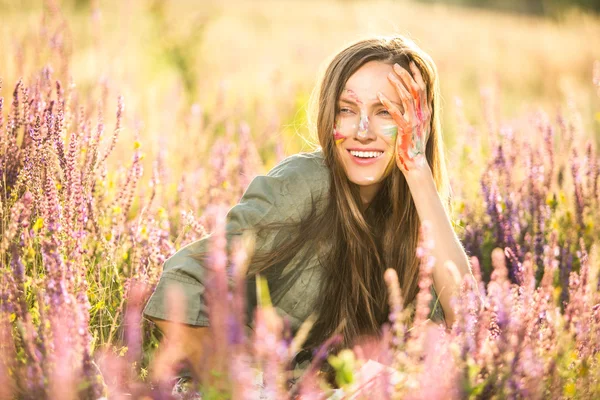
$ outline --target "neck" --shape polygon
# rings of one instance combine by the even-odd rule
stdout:
[[[380,184],[374,184],[366,186],[359,186],[361,202],[361,206],[362,212],[366,210],[380,188]]]

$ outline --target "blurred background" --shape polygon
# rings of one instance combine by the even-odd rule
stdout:
[[[349,42],[368,35],[382,35],[397,32],[407,35],[432,56],[439,70],[442,88],[444,133],[454,174],[464,173],[465,124],[477,128],[476,154],[484,159],[489,156],[488,138],[508,123],[521,135],[537,135],[531,127],[531,112],[564,110],[599,145],[600,117],[594,112],[600,108],[593,84],[593,62],[600,59],[600,0],[545,0],[351,1],[135,0],[111,1],[86,0],[0,1],[0,6],[0,76],[4,79],[0,94],[8,100],[20,76],[29,81],[42,66],[50,62],[54,78],[66,82],[71,78],[80,96],[96,101],[104,96],[109,110],[116,110],[117,95],[124,95],[126,110],[124,128],[113,158],[131,154],[133,143],[141,145],[148,164],[158,157],[177,177],[204,164],[215,141],[220,136],[235,138],[241,122],[247,124],[261,160],[257,172],[264,172],[283,156],[310,149],[306,117],[307,102],[318,76],[332,55]],[[114,123],[115,111],[104,117],[107,125]],[[178,179],[167,179],[173,190]]]
[[[586,11],[600,12],[600,1],[594,0],[419,0],[425,3],[438,3],[455,4],[467,7],[478,7],[484,9],[499,10],[517,13],[523,13],[556,17],[560,17],[560,15],[572,9],[580,9]]]
[[[598,154],[600,131],[600,1],[532,0],[373,1],[363,0],[289,1],[281,0],[0,0],[0,125],[8,168],[11,178],[3,202],[3,233],[14,225],[11,209],[25,188],[35,193],[35,220],[30,231],[41,234],[12,247],[23,253],[26,275],[33,277],[19,293],[42,332],[46,328],[30,293],[54,283],[39,272],[38,236],[64,241],[60,250],[69,261],[75,248],[83,250],[76,264],[79,283],[69,290],[81,296],[82,326],[89,325],[90,337],[80,341],[93,350],[107,344],[123,343],[116,353],[132,362],[136,356],[123,342],[123,314],[131,282],[147,282],[149,289],[158,281],[165,259],[185,244],[204,236],[211,227],[203,217],[208,206],[217,202],[234,206],[253,177],[266,172],[286,156],[313,149],[307,115],[307,103],[319,76],[335,53],[361,37],[399,33],[410,37],[432,57],[438,68],[442,94],[442,124],[455,207],[453,223],[468,252],[480,258],[486,283],[491,276],[491,252],[496,247],[535,252],[539,274],[545,243],[553,232],[562,258],[554,286],[568,287],[570,272],[578,269],[580,238],[588,247],[599,238]],[[53,102],[65,100],[65,107],[52,109],[57,121],[51,142],[40,152],[35,130],[28,130]],[[55,216],[55,208],[43,215],[36,212],[59,203],[69,228],[58,235],[43,220]],[[71,151],[78,175],[54,158],[54,166],[41,156]],[[158,342],[155,338],[144,342],[144,367]],[[66,193],[81,193],[77,210]],[[22,382],[36,382],[23,367]],[[138,318],[139,298],[128,315]],[[568,380],[586,386],[578,373]],[[81,176],[81,192],[79,184],[64,175]],[[567,290],[554,292],[566,301]],[[575,355],[563,365],[581,361]],[[98,153],[108,157],[95,164]],[[51,117],[41,129],[49,131]],[[513,257],[511,271],[519,267]],[[121,95],[124,111],[118,113]],[[59,185],[68,181],[75,189]]]

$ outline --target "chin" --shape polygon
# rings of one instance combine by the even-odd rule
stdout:
[[[352,175],[348,176],[348,178],[351,182],[356,184],[360,186],[369,186],[371,185],[380,183],[383,179],[383,178],[382,174],[378,174],[380,175],[367,177],[365,176],[360,176]],[[371,177],[375,179],[370,179]]]
[[[352,162],[349,160],[345,160],[344,165],[346,175],[351,182],[361,186],[368,186],[380,183],[391,173],[389,171],[386,176],[386,166],[392,161],[389,157],[387,160],[380,160],[380,165],[374,165],[371,167],[358,166],[353,164],[349,165],[347,161]]]

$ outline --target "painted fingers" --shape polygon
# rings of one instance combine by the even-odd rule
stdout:
[[[407,172],[414,163],[422,163],[425,159],[425,147],[429,134],[431,113],[428,106],[426,85],[417,66],[411,60],[410,67],[414,77],[406,70],[397,64],[393,66],[393,73],[389,72],[388,79],[400,97],[404,109],[403,113],[381,93],[377,93],[380,101],[386,108],[399,128],[399,134],[396,140],[397,160],[398,167]]]

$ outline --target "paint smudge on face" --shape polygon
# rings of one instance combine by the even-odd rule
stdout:
[[[346,138],[345,136],[340,133],[337,129],[337,124],[338,123],[334,124],[333,132],[334,136],[334,140],[336,144],[337,145],[338,145],[343,142]]]
[[[381,128],[381,131],[383,135],[392,139],[393,140],[397,137],[398,127],[395,125],[386,125]]]
[[[361,137],[365,137],[367,133],[369,126],[369,119],[363,109],[361,109],[361,116],[360,121],[358,127],[358,136]]]
[[[358,97],[358,96],[354,91],[350,89],[346,89],[346,91],[350,97],[351,97],[355,100],[357,104],[364,104]]]
[[[358,127],[358,136],[363,138],[367,136],[367,132],[369,128],[369,118],[364,108],[365,107],[361,107],[360,119]],[[350,89],[346,89],[347,94],[358,104],[364,106],[364,102],[360,100],[356,93]]]

